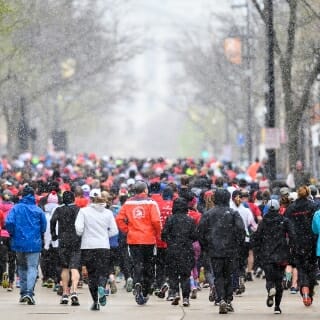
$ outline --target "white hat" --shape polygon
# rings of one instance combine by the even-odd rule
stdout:
[[[135,184],[135,179],[131,178],[130,177],[127,181],[127,185],[130,186]]]
[[[87,184],[85,184],[81,186],[82,190],[85,192],[89,192],[90,190],[90,186]]]
[[[270,210],[277,211],[280,209],[280,205],[278,201],[279,200],[273,199],[272,199],[268,201],[267,206],[268,206]]]
[[[97,188],[93,189],[92,189],[89,194],[89,196],[90,198],[101,197],[101,190]]]

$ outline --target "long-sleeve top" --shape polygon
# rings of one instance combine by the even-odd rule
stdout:
[[[144,244],[149,245],[156,244],[156,239],[161,238],[161,228],[160,213],[158,205],[155,201],[148,197],[144,194],[140,194],[128,199],[121,208],[116,218],[116,221],[119,228],[123,233],[127,234],[127,244]]]
[[[11,237],[11,250],[18,252],[41,252],[42,246],[42,236],[46,229],[47,222],[43,210],[36,205],[34,196],[30,195],[27,195],[20,200],[9,212],[5,222],[5,227]]]
[[[257,230],[258,225],[257,224],[255,221],[254,216],[250,209],[245,207],[242,203],[238,206],[235,205],[234,202],[232,202],[230,207],[234,210],[238,211],[244,223],[246,234],[245,242],[249,242],[250,240],[250,233]]]
[[[109,238],[118,234],[118,229],[112,211],[99,204],[91,204],[88,206],[80,209],[75,224],[76,231],[79,236],[81,236],[81,249],[99,249],[101,248],[110,249],[110,243]]]

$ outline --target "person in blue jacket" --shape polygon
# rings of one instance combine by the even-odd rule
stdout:
[[[45,214],[41,208],[36,205],[34,189],[28,185],[23,188],[21,200],[11,209],[5,221],[5,227],[11,237],[11,249],[16,252],[17,265],[17,269],[20,279],[20,303],[26,303],[30,305],[35,305],[34,294],[34,288],[37,277],[40,253],[42,249],[42,243],[43,235],[46,230],[46,223],[47,225]]]
[[[319,209],[314,213],[312,221],[312,230],[314,234],[318,236],[317,238],[316,253],[318,265],[320,267],[320,230],[320,209]]]

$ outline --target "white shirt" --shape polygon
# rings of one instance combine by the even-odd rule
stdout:
[[[52,240],[50,229],[50,221],[55,210],[59,205],[55,203],[47,203],[46,205],[45,203],[44,209],[47,222],[47,225],[46,230],[44,234],[44,249],[48,250],[51,244],[53,248],[58,248],[58,241],[59,240],[53,241]],[[58,223],[56,226],[56,231],[58,234]]]
[[[75,228],[78,235],[82,237],[81,240],[81,249],[92,249],[105,248],[110,249],[110,245],[109,238],[118,234],[118,230],[113,214],[111,210],[104,208],[105,204],[91,204],[88,206],[80,209],[75,222]]]
[[[232,200],[230,207],[235,210],[238,211],[243,221],[245,226],[246,234],[245,242],[249,242],[250,240],[249,234],[250,236],[249,227],[251,231],[256,231],[257,229],[257,224],[255,221],[253,214],[250,209],[245,207],[242,203],[241,203],[238,208],[235,203]]]

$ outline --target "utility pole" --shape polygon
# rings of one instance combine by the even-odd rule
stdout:
[[[253,133],[253,128],[252,105],[252,93],[251,95],[252,87],[252,78],[251,80],[252,72],[252,66],[251,45],[250,38],[251,40],[250,21],[250,14],[249,1],[248,0],[243,4],[237,4],[231,5],[232,9],[237,9],[246,8],[246,22],[245,31],[243,35],[244,43],[244,69],[246,76],[246,98],[247,96],[246,102],[247,106],[246,111],[246,118],[247,122],[246,131],[246,143],[247,151],[248,163],[251,163],[253,158],[253,151],[252,153],[253,145],[253,141],[252,137]]]
[[[25,98],[21,96],[20,101],[20,119],[18,125],[18,133],[19,149],[19,153],[27,151],[29,146],[29,129],[26,118],[25,102]]]
[[[274,37],[273,14],[273,0],[265,0],[267,18],[266,29],[267,54],[266,73],[266,81],[268,90],[266,94],[266,105],[267,109],[266,118],[266,128],[275,128],[275,87],[274,64]],[[268,169],[269,177],[268,177],[271,181],[276,179],[276,151],[273,147],[273,149],[268,149],[266,150],[268,157]]]
[[[247,86],[247,122],[248,120],[247,127],[247,144],[248,160],[249,164],[252,163],[252,137],[253,132],[252,109],[251,94],[252,86],[251,81],[252,69],[251,60],[252,62],[251,51],[251,45],[250,40],[251,36],[250,29],[250,16],[249,5],[248,0],[247,0],[246,5],[246,53],[245,62],[246,60],[245,66],[247,74],[247,80],[246,78]]]

